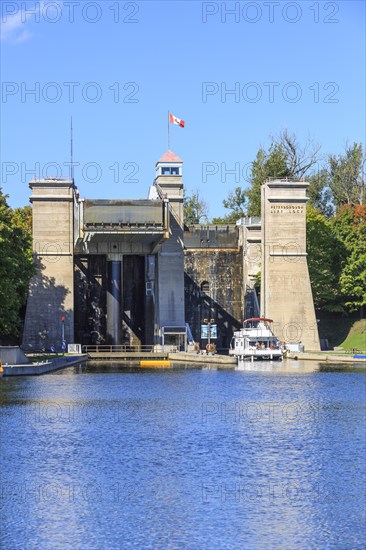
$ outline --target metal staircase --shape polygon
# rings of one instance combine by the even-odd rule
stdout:
[[[253,287],[246,286],[245,292],[244,313],[244,318],[247,319],[260,316],[260,309],[257,294],[255,288]]]

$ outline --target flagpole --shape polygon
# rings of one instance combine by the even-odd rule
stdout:
[[[168,109],[168,150],[170,150],[170,112]]]

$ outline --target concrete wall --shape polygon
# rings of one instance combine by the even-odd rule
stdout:
[[[240,242],[243,248],[243,283],[245,287],[253,288],[257,280],[257,276],[261,269],[261,255],[262,251],[261,246],[261,226],[260,221],[246,225],[240,225]]]
[[[308,183],[299,181],[273,180],[265,182],[262,186],[262,258],[261,281],[261,314],[274,320],[275,335],[281,340],[290,343],[302,342],[307,350],[320,350],[318,334],[307,263],[306,242],[306,191]]]
[[[170,175],[158,175],[155,179],[155,184],[159,191],[160,195],[169,199],[169,203],[170,209],[180,224],[182,225],[183,221],[183,201],[184,193],[182,175],[178,175],[174,176]]]
[[[9,365],[20,364],[26,364],[30,362],[21,349],[17,346],[0,346],[0,360],[4,366],[7,362]]]
[[[201,341],[201,333],[200,329],[204,319],[213,318],[217,325],[218,337],[216,344],[218,348],[228,348],[234,331],[241,326],[243,319],[243,306],[244,300],[243,291],[242,251],[238,246],[239,230],[237,226],[191,226],[184,236],[186,246],[184,267],[185,273],[185,296],[186,320],[190,326],[194,339],[204,346],[208,341]],[[199,243],[203,245],[198,248],[192,245]],[[220,247],[215,246],[220,242]]]
[[[62,337],[62,324],[61,317],[65,316],[64,327],[64,334],[67,342],[73,342],[74,328],[74,288],[73,241],[74,215],[74,190],[72,182],[63,180],[42,180],[29,182],[32,190],[31,201],[33,205],[33,250],[37,269],[37,273],[31,281],[23,337],[23,346],[37,349],[48,348],[53,344],[60,350]]]

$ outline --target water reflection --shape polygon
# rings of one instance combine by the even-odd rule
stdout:
[[[358,372],[366,371],[366,362],[352,363],[348,362],[342,363],[338,363],[303,360],[286,360],[282,361],[244,361],[240,366],[233,364],[205,363],[201,364],[197,363],[186,363],[180,362],[172,363],[172,367],[162,368],[147,368],[141,369],[138,362],[128,362],[130,361],[119,362],[109,361],[104,363],[97,361],[89,361],[85,364],[62,371],[58,371],[55,375],[66,375],[71,372],[80,374],[103,373],[117,373],[156,374],[163,371],[167,374],[177,371],[196,370],[222,371],[221,370],[229,371],[232,370],[250,372],[264,372],[286,374],[301,374],[319,372]]]
[[[186,548],[190,549],[295,548],[363,548],[365,503],[365,371],[357,366],[352,373],[348,364],[335,372],[322,372],[322,364],[296,361],[292,364],[273,364],[273,369],[261,371],[262,364],[249,365],[257,370],[240,371],[184,366],[169,370],[147,371],[131,366],[108,365],[108,372],[92,364],[48,376],[2,380],[0,385],[1,425],[2,511],[1,547],[8,549],[63,549]]]
[[[291,374],[300,373],[302,374],[307,373],[318,372],[321,368],[321,363],[313,361],[295,360],[271,361],[257,361],[251,362],[250,360],[241,362],[237,369],[238,370],[250,372],[261,372],[278,373],[285,374],[283,373]]]
[[[366,363],[363,362],[355,363],[346,362],[342,363],[337,363],[317,361],[301,360],[291,360],[287,359],[282,361],[243,361],[236,369],[249,372],[265,372],[286,374],[302,374],[316,372],[353,372],[366,371]]]

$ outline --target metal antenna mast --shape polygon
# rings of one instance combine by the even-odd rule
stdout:
[[[74,185],[74,176],[73,157],[73,128],[72,115],[71,117],[70,136],[70,180],[71,180],[73,185]]]

